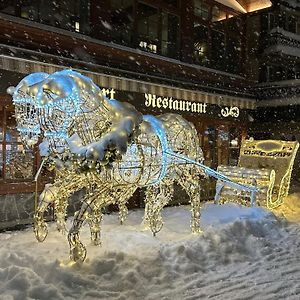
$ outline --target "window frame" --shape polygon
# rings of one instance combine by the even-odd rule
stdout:
[[[33,163],[32,178],[6,178],[6,172],[5,168],[6,164],[6,146],[14,144],[23,144],[17,141],[16,142],[12,141],[7,142],[5,138],[7,127],[7,119],[8,115],[15,117],[14,116],[14,108],[9,97],[0,94],[0,111],[3,112],[3,117],[1,127],[3,137],[0,143],[2,146],[2,164],[2,172],[0,180],[0,195],[5,194],[10,194],[27,193],[34,192],[37,186],[38,191],[42,190],[45,184],[45,183],[49,181],[47,177],[41,177],[36,186],[34,179],[35,173],[36,173],[41,162],[41,159],[38,152],[36,146],[33,150]]]

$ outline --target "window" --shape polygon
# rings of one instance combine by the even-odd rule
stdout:
[[[89,1],[79,0],[74,1],[72,0],[58,1],[36,0],[24,0],[20,2],[20,17],[52,26],[58,27],[69,30],[85,33],[89,32],[89,12],[90,10]]]
[[[241,62],[241,49],[242,45],[241,43],[241,39],[239,35],[229,35],[227,39],[226,52],[226,60],[227,62],[225,70],[228,72],[236,74],[240,72]]]
[[[220,70],[224,70],[227,64],[225,60],[225,35],[222,31],[212,30],[211,34],[212,38],[211,52],[212,60],[213,67]]]
[[[217,128],[217,139],[216,143],[217,151],[217,164],[220,165],[227,165],[228,163],[228,155],[229,139],[229,135],[227,126],[223,125],[219,125]]]
[[[234,35],[243,33],[242,32],[242,22],[240,18],[236,16],[234,17],[228,18],[226,22],[227,24],[228,32],[234,34]]]
[[[195,16],[202,18],[204,20],[208,20],[209,18],[209,7],[204,1],[200,0],[194,0],[194,12]]]
[[[212,22],[219,22],[225,20],[226,20],[226,12],[222,10],[217,6],[213,6],[212,11]]]
[[[281,22],[281,16],[278,16],[278,18],[272,13],[261,14],[261,27],[262,31],[267,32],[271,30],[277,26],[277,22]]]
[[[9,15],[14,15],[15,13],[15,0],[0,0],[0,12],[2,13],[11,14]]]
[[[209,166],[210,167],[216,167],[216,149],[217,151],[216,142],[217,133],[216,131],[216,127],[212,125],[208,125],[204,130],[203,139],[204,161],[205,165]]]
[[[174,58],[178,58],[179,50],[178,52],[179,44],[178,42],[179,38],[179,18],[176,16],[171,14],[163,13],[162,14],[162,23],[161,44],[161,54],[170,57]]]
[[[241,127],[237,126],[239,127],[233,127],[229,128],[229,165],[237,165],[238,163],[239,154],[241,141],[242,134],[242,130]]]
[[[158,9],[155,8],[142,3],[138,3],[138,27],[139,45],[142,49],[150,52],[157,53],[158,44],[159,40],[158,36],[159,22],[160,18],[159,17]],[[144,47],[140,45],[146,45]]]
[[[20,138],[16,129],[16,124],[15,119],[13,116],[13,108],[7,107],[0,107],[1,122],[0,147],[0,166],[1,170],[0,174],[0,178],[5,181],[21,181],[32,180],[34,176],[36,169],[36,153],[32,150],[25,149],[21,142]]]
[[[209,61],[208,55],[209,51],[208,38],[208,27],[205,26],[196,22],[194,24],[194,62],[203,65],[208,65]]]
[[[276,22],[275,15],[271,13],[269,13],[268,16],[268,29],[269,31],[276,27]]]
[[[39,19],[39,11],[40,9],[38,1],[25,0],[20,3],[20,15],[23,19],[24,18],[34,21],[38,21]]]
[[[270,65],[272,66],[267,66],[267,73],[268,81],[272,82],[273,81],[280,81],[285,79],[285,71],[283,67],[282,66],[278,66]]]
[[[178,0],[164,0],[165,3],[169,5],[171,5],[175,7],[179,6],[178,5]]]
[[[111,0],[111,20],[112,26],[111,31],[112,37],[114,42],[129,46],[132,44],[133,36],[133,0]]]
[[[297,33],[297,23],[296,18],[292,16],[288,16],[287,19],[287,31],[294,33]]]

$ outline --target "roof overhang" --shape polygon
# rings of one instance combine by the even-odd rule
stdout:
[[[271,6],[272,4],[273,3],[269,0],[215,0],[218,2],[235,10],[239,12],[244,13],[250,12],[266,8]]]
[[[105,74],[78,68],[73,68],[74,69],[89,77],[100,87],[114,89],[120,91],[144,93],[149,93],[157,95],[190,101],[200,102],[202,101],[209,104],[214,104],[222,106],[236,106],[242,109],[256,109],[256,100],[254,99],[244,98],[225,95],[185,89],[179,87],[153,83],[122,77]],[[60,65],[52,64],[21,58],[4,55],[0,55],[0,69],[15,72],[26,75],[35,72],[41,72],[52,73],[67,68],[71,68],[73,67],[68,63]]]

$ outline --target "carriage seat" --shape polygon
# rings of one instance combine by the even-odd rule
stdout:
[[[259,191],[256,194],[256,204],[270,208],[274,208],[282,204],[285,198],[288,194],[291,176],[292,171],[296,154],[300,144],[296,141],[264,140],[257,140],[249,139],[242,142],[238,164],[237,166],[219,166],[217,170],[234,181],[243,184],[256,185]],[[238,191],[228,186],[218,179],[216,186],[215,203],[231,201],[235,201],[242,204],[249,205],[249,195],[242,191]]]

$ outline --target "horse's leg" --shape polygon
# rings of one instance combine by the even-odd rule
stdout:
[[[69,232],[68,236],[68,240],[70,248],[70,259],[73,261],[84,261],[86,256],[86,249],[80,240],[79,233],[83,223],[87,218],[91,219],[89,222],[90,226],[95,225],[95,227],[90,227],[91,231],[91,238],[95,238],[96,243],[99,244],[100,242],[100,222],[102,218],[101,211],[101,199],[106,199],[102,194],[106,189],[105,187],[102,191],[94,192],[93,191],[93,195],[88,194],[84,199],[80,210],[75,214],[73,224]],[[95,218],[95,222],[92,221],[95,213],[100,213],[98,220],[99,222],[96,227],[97,217]],[[99,200],[99,193],[102,196]],[[99,211],[96,210],[94,211],[95,208],[99,209]]]
[[[43,242],[47,236],[48,232],[47,225],[44,220],[44,212],[48,209],[49,205],[53,203],[57,197],[58,191],[57,187],[51,184],[47,184],[39,197],[39,203],[34,215],[34,231],[36,238],[39,242]]]
[[[101,231],[101,224],[103,216],[102,211],[102,206],[101,206],[94,204],[95,205],[91,205],[90,209],[88,209],[89,213],[87,217],[87,221],[89,225],[90,229],[91,239],[92,244],[97,246],[102,244],[101,243],[100,233]]]
[[[65,234],[67,231],[66,221],[65,218],[67,213],[68,201],[68,197],[67,195],[63,195],[63,197],[61,196],[56,198],[55,201],[55,215],[57,230],[63,234]]]
[[[165,180],[158,186],[153,188],[151,187],[147,188],[146,195],[146,204],[145,211],[144,224],[148,224],[154,236],[162,229],[163,224],[163,220],[161,214],[162,208],[168,203],[169,203],[172,198],[173,194],[173,180]]]
[[[119,215],[119,220],[121,225],[123,224],[128,214],[128,209],[126,205],[126,204],[130,198],[134,193],[136,189],[136,187],[131,187],[133,188],[122,189],[119,191],[117,196],[119,200],[118,199]]]
[[[200,193],[201,191],[199,183],[197,176],[191,176],[191,174],[190,173],[182,172],[181,174],[176,177],[176,180],[180,185],[186,192],[190,199],[192,216],[191,214],[191,229],[192,233],[199,233],[201,232],[200,225]]]
[[[155,202],[159,193],[159,186],[157,185],[147,186],[145,193],[145,210],[143,220],[143,226],[146,228],[150,228],[150,215],[152,215],[153,206],[155,205]]]
[[[57,227],[58,231],[64,234],[67,232],[66,219],[68,203],[68,200],[73,193],[83,188],[84,186],[84,182],[81,177],[76,174],[70,172],[60,176],[55,184],[59,188],[59,192],[55,200],[55,215]]]

